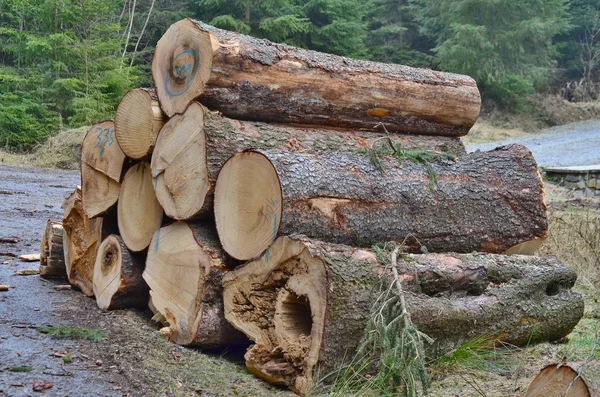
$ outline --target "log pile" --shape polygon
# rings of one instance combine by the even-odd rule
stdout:
[[[397,267],[410,315],[419,330],[436,339],[426,352],[433,357],[476,337],[487,336],[495,341],[516,344],[559,339],[571,331],[583,314],[582,298],[571,291],[576,275],[554,259],[512,254],[532,254],[548,233],[543,187],[536,163],[527,148],[513,145],[467,155],[459,137],[466,134],[479,115],[480,97],[474,80],[466,76],[356,60],[299,49],[217,29],[188,18],[172,25],[158,43],[152,66],[155,88],[129,91],[119,103],[114,121],[104,121],[92,127],[82,143],[81,186],[64,202],[64,264],[69,281],[87,295],[94,296],[101,310],[148,306],[162,327],[160,333],[177,344],[207,348],[252,344],[245,357],[248,369],[257,376],[303,394],[316,380],[316,373],[336,368],[348,354],[356,350],[381,287],[394,281],[386,256],[370,248],[393,240],[405,250]]]

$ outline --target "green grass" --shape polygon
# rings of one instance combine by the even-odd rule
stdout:
[[[495,341],[486,336],[479,336],[468,341],[456,348],[446,353],[433,361],[430,365],[434,371],[440,371],[444,372],[462,369],[493,372],[500,373],[516,364],[510,360],[510,355],[517,349],[509,345],[497,347]]]
[[[9,372],[30,372],[34,369],[30,366],[15,366],[8,369]]]
[[[59,325],[57,326],[41,327],[37,328],[39,332],[47,335],[53,338],[62,339],[82,339],[94,342],[102,342],[106,336],[106,332],[96,329],[68,326]]]
[[[62,358],[63,363],[68,364],[72,363],[73,361],[72,355],[70,353],[66,353]]]

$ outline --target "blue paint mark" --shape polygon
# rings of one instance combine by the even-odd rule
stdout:
[[[269,261],[270,257],[270,252],[268,248],[265,253],[265,260],[268,261]]]
[[[188,49],[181,52],[173,59],[173,63],[181,56],[188,54],[192,54],[194,58],[194,64],[190,64],[181,66],[176,65],[174,68],[174,74],[178,77],[186,80],[187,84],[185,88],[181,92],[175,93],[171,92],[169,87],[170,77],[171,73],[168,73],[165,80],[165,91],[169,97],[176,97],[181,95],[185,93],[191,86],[196,78],[199,67],[199,58],[196,52],[192,49]],[[194,75],[190,77],[193,67],[193,65],[196,65],[196,69]]]
[[[99,131],[96,137],[98,141],[94,147],[95,148],[99,147],[100,151],[99,155],[102,156],[104,152],[106,145],[110,146],[114,143],[114,139],[113,134],[114,134],[114,130],[107,128],[102,129],[101,127],[96,127],[96,130]]]
[[[157,252],[159,247],[160,240],[161,228],[159,228],[157,232],[155,247],[155,252]],[[162,219],[161,222],[162,224]]]
[[[275,240],[277,233],[277,214],[275,214],[274,217],[273,227],[272,234],[272,239]]]

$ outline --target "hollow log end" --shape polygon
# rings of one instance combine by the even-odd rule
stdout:
[[[121,286],[121,270],[122,258],[121,247],[115,235],[110,235],[103,241],[99,247],[94,267],[93,278],[93,288],[95,292],[97,305],[102,310],[108,310],[111,305],[113,297]]]
[[[206,162],[207,153],[204,126],[204,108],[198,102],[192,102],[183,114],[178,114],[174,116],[163,126],[152,157],[151,168],[157,198],[167,215],[173,219],[182,220],[188,219],[199,213],[204,206],[206,196],[210,187],[209,179]]]
[[[127,156],[133,159],[142,159],[152,151],[159,131],[166,119],[160,110],[155,110],[158,106],[158,102],[153,100],[154,92],[146,89],[138,88],[132,90],[125,94],[118,105],[114,121],[115,127],[115,137],[120,147]]]
[[[157,43],[152,64],[152,74],[161,107],[166,114],[170,117],[177,113],[182,113],[190,102],[195,98],[201,95],[204,91],[211,72],[213,51],[211,34],[200,29],[190,18],[172,24]]]
[[[257,343],[245,355],[246,366],[252,373],[269,382],[287,386],[300,394],[304,394],[313,382],[313,369],[317,364],[322,345],[325,316],[327,309],[327,287],[328,279],[325,267],[321,259],[313,257],[303,242],[286,237],[279,237],[260,259],[251,262],[227,274],[223,277],[225,317],[235,327]],[[272,316],[273,327],[269,326],[264,320]],[[254,306],[254,310],[247,310],[248,305]]]
[[[225,251],[234,258],[240,260],[249,260],[259,257],[275,239],[280,227],[282,212],[282,190],[278,175],[273,165],[265,155],[255,151],[247,151],[236,154],[227,161],[219,173],[215,188],[214,201],[215,221],[220,240]]]

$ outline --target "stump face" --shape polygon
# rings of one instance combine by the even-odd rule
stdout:
[[[158,97],[163,111],[170,117],[177,113],[182,113],[190,102],[202,93],[209,78],[212,65],[212,47],[209,33],[200,31],[190,19],[186,19],[171,25],[167,31],[157,43],[152,65],[152,73]],[[200,57],[205,53],[207,57]]]
[[[276,238],[281,221],[282,209],[282,190],[276,170],[268,159],[260,153],[252,151],[240,153],[230,158],[220,171],[215,188],[215,219],[219,238],[225,251],[237,260],[247,260],[255,258],[262,254]]]
[[[590,392],[585,382],[574,369],[567,365],[560,365],[552,364],[542,369],[540,373],[536,376],[529,386],[525,397],[591,397]]]
[[[141,251],[147,248],[151,240],[154,233],[160,228],[163,212],[154,192],[152,178],[148,164],[144,163],[139,163],[129,169],[125,176],[121,187],[118,204],[118,226],[121,237],[129,249],[135,252]]]

